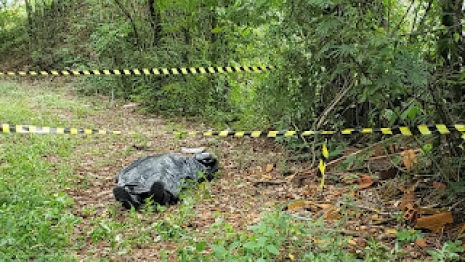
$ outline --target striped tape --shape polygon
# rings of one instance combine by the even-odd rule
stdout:
[[[214,131],[200,132],[196,131],[192,132],[175,131],[169,133],[180,136],[184,135],[191,136],[199,135],[207,137],[281,137],[322,135],[334,135],[341,134],[343,135],[380,133],[387,135],[396,135],[398,134],[407,136],[418,135],[429,135],[436,133],[446,135],[455,132],[459,132],[463,134],[463,138],[465,138],[465,125],[458,124],[449,126],[441,124],[436,125],[421,125],[413,127],[378,128],[356,128],[344,129],[337,131]],[[138,132],[128,131],[113,131],[96,129],[49,127],[42,127],[26,125],[18,125],[2,124],[0,131],[4,133],[24,133],[47,134],[98,134],[121,135],[130,135],[143,134]]]
[[[98,75],[174,75],[201,74],[231,73],[242,72],[262,73],[261,72],[276,70],[276,66],[241,66],[235,67],[228,66],[224,67],[187,67],[165,68],[122,69],[106,70],[50,70],[46,71],[42,70],[38,71],[12,71],[0,72],[0,76],[78,76],[85,75],[83,76]]]
[[[320,159],[318,168],[322,177],[320,187],[322,189],[324,188],[325,180],[325,176],[326,164],[329,157],[329,152],[326,145],[326,142],[325,142],[322,147],[322,156]]]
[[[18,125],[2,124],[0,129],[2,133],[20,133],[24,134],[28,133],[35,134],[69,134],[73,135],[84,134],[118,135],[136,135],[136,132],[117,131],[113,131],[97,129],[68,128],[41,127],[26,125]]]
[[[342,134],[340,135],[364,134],[379,133],[387,135],[396,135],[398,134],[407,136],[418,135],[430,135],[434,133],[445,134],[443,135],[449,134],[452,132],[456,132],[465,133],[465,125],[458,124],[449,126],[441,124],[435,125],[421,125],[413,127],[376,128],[349,128],[336,131],[220,131],[198,132],[183,132],[177,131],[172,133],[176,135],[186,135],[191,136],[196,135],[200,135],[208,137],[214,136],[223,137],[233,136],[234,137],[272,137],[285,136],[283,137],[300,136],[325,135],[333,135]]]

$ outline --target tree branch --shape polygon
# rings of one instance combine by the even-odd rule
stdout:
[[[137,28],[133,19],[129,12],[127,11],[119,0],[114,0],[114,1],[118,6],[121,11],[130,22],[131,24],[135,35],[136,45],[139,46],[139,36]]]
[[[407,10],[404,14],[402,18],[393,30],[391,34],[392,37],[400,28],[405,19],[413,6],[415,2],[415,0],[412,0],[412,1]]]

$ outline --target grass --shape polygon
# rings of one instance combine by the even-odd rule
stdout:
[[[209,224],[198,224],[204,212],[198,209],[197,203],[224,204],[216,198],[212,188],[216,182],[202,184],[197,188],[183,191],[180,203],[174,207],[159,207],[148,205],[140,212],[132,211],[122,212],[118,204],[90,205],[78,208],[77,201],[65,193],[69,187],[83,193],[95,187],[94,181],[98,170],[115,165],[115,159],[121,159],[137,153],[127,148],[123,150],[114,149],[110,154],[111,145],[122,137],[103,139],[97,141],[78,136],[0,134],[0,261],[79,261],[111,261],[115,259],[137,259],[136,255],[148,250],[143,258],[164,261],[390,261],[397,261],[405,257],[400,248],[414,241],[419,235],[399,231],[395,249],[389,250],[375,238],[368,239],[363,254],[349,253],[351,237],[343,234],[338,222],[329,230],[326,222],[321,219],[312,220],[290,215],[277,206],[262,207],[260,219],[239,229],[228,222],[226,213],[212,211]],[[0,119],[3,123],[51,126],[67,125],[69,121],[57,115],[57,111],[67,111],[76,117],[71,124],[85,123],[82,119],[104,109],[90,106],[84,98],[69,99],[60,91],[49,88],[31,89],[12,83],[0,83],[0,105],[7,105],[0,108]],[[460,241],[447,243],[442,250],[430,251],[431,256],[438,261],[456,259],[463,250]],[[242,159],[235,159],[241,170],[250,161],[251,155],[243,154]],[[243,200],[235,198],[231,201],[244,201],[243,207],[250,207],[253,197]],[[88,173],[77,179],[76,174],[84,164]],[[245,183],[245,179],[225,181],[238,186]],[[247,215],[239,209],[240,219],[246,220]],[[136,142],[144,144],[149,141],[137,137]],[[87,163],[86,153],[93,163]],[[343,213],[340,220],[348,219]],[[179,146],[179,141],[174,141],[174,146]],[[240,149],[247,153],[249,149]]]
[[[64,137],[11,134],[0,134],[0,174],[0,234],[2,238],[0,242],[0,257],[5,260],[35,260],[39,261],[58,260],[62,261],[73,260],[65,248],[70,245],[69,239],[74,225],[81,222],[69,212],[69,207],[73,205],[73,200],[59,190],[68,184],[66,177],[70,175],[71,170],[64,165],[58,167],[46,160],[46,155],[55,155],[59,157],[68,157],[72,152],[73,142]],[[51,114],[38,114],[28,107],[37,100],[37,93],[33,94],[18,89],[16,85],[9,83],[1,83],[0,88],[0,104],[9,106],[0,106],[0,115],[4,123],[33,123],[39,125],[45,125],[60,122]]]

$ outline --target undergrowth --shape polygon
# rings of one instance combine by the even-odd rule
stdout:
[[[396,261],[404,257],[401,246],[414,242],[419,234],[398,234],[394,250],[388,250],[375,238],[369,239],[362,253],[349,253],[351,237],[343,234],[339,224],[329,226],[323,219],[313,220],[292,216],[278,208],[269,208],[262,210],[261,218],[255,223],[250,223],[242,229],[237,229],[224,219],[224,214],[216,213],[212,224],[203,232],[194,226],[197,218],[203,214],[195,208],[199,201],[213,201],[212,183],[204,183],[195,188],[183,191],[180,202],[175,208],[146,205],[142,211],[122,212],[120,205],[106,206],[102,217],[80,218],[73,215],[74,200],[64,192],[66,187],[81,187],[70,183],[74,171],[66,162],[83,140],[75,137],[47,135],[0,134],[0,261],[20,260],[49,261],[89,261],[98,258],[100,262],[111,257],[86,257],[98,252],[101,244],[109,245],[110,253],[116,256],[131,256],[139,249],[155,250],[158,245],[169,243],[175,246],[175,254],[168,250],[160,251],[158,257],[163,261],[170,261],[174,258],[178,261]],[[31,123],[36,125],[57,126],[67,124],[52,111],[57,108],[66,109],[77,115],[90,115],[93,111],[79,102],[68,101],[56,91],[26,90],[10,83],[0,83],[0,104],[9,106],[0,107],[0,119],[1,123],[20,124]],[[459,259],[459,253],[464,251],[460,241],[446,243],[441,250],[432,250],[428,252],[435,261],[451,261]],[[99,212],[95,207],[87,207],[81,212],[90,216]],[[84,222],[89,232],[76,236],[76,230],[82,230]],[[73,254],[84,247],[88,253],[79,257]],[[37,105],[45,105],[38,112]],[[63,161],[51,161],[54,157]],[[119,152],[123,155],[128,152]]]

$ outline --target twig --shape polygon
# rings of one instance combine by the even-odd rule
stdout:
[[[261,184],[276,185],[285,184],[289,182],[288,180],[250,180],[250,182],[251,182],[255,185]]]
[[[394,214],[400,214],[400,212],[395,213],[389,212],[383,212],[374,208],[366,206],[361,205],[357,205],[347,204],[348,207],[353,207],[368,210],[378,214],[379,215],[387,215],[392,216]]]
[[[400,34],[397,36],[403,37],[410,36],[416,36],[431,33],[433,33],[445,30],[445,28],[439,28],[437,29],[429,30],[413,32],[413,33]],[[448,26],[448,28],[452,28],[459,27],[465,25],[465,22],[456,25],[450,26]]]
[[[316,129],[318,130],[324,122],[329,113],[333,110],[336,105],[339,104],[343,97],[352,89],[353,85],[353,83],[351,83],[344,89],[340,92],[334,100],[332,104],[325,109],[321,115],[321,116],[317,124]]]
[[[395,152],[397,153],[393,153],[389,154],[376,157],[373,157],[369,159],[367,159],[367,161],[372,160],[378,160],[392,157],[393,156],[399,155],[403,153],[404,152]],[[421,149],[417,149],[413,150],[413,153],[417,153],[421,152]]]

